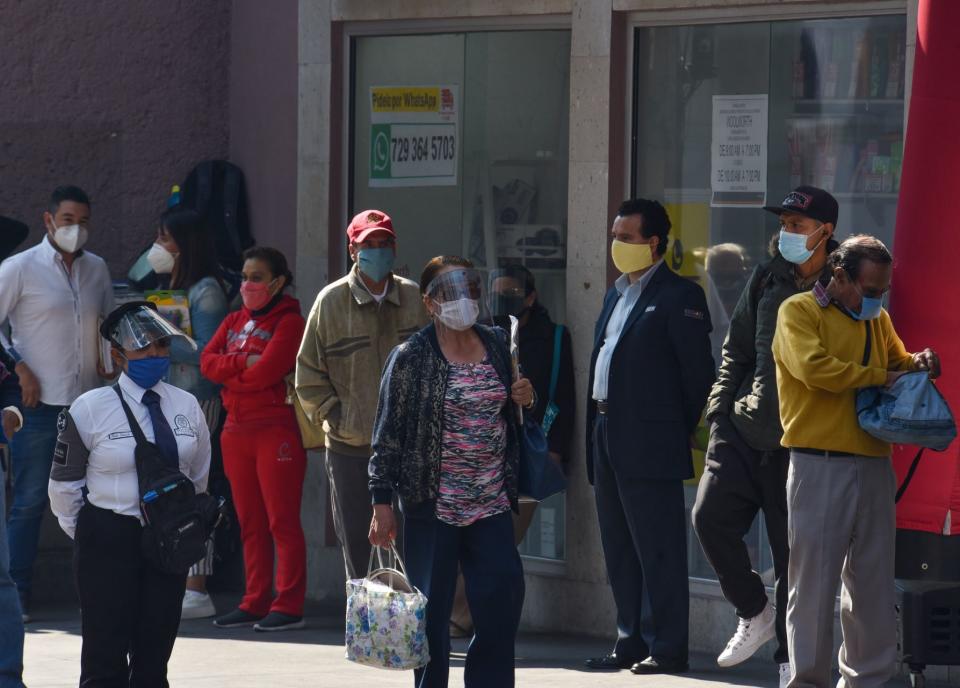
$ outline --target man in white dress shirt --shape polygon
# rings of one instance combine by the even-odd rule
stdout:
[[[139,688],[167,688],[166,671],[179,625],[187,574],[166,573],[144,555],[142,545],[141,494],[135,458],[136,440],[115,388],[105,387],[82,394],[61,416],[49,484],[51,507],[63,530],[75,541],[75,571],[82,616],[81,686],[135,685]],[[170,339],[179,335],[195,346],[191,339],[157,314],[155,306],[145,301],[121,305],[105,321],[101,330],[111,342],[114,365],[122,372],[117,385],[148,442],[155,444],[164,460],[193,482],[197,494],[206,490],[211,455],[209,429],[195,396],[162,381],[169,368]]]
[[[42,215],[47,234],[39,244],[0,263],[0,323],[9,319],[13,346],[8,351],[15,361],[22,392],[24,428],[11,442],[13,491],[8,526],[10,573],[17,586],[26,621],[34,565],[40,528],[47,501],[47,484],[56,437],[58,414],[81,394],[99,385],[102,371],[99,361],[99,320],[113,309],[113,293],[108,269],[103,259],[83,249],[90,229],[90,201],[84,192],[73,185],[55,189],[47,212]]]

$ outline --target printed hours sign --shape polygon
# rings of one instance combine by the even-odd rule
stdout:
[[[443,86],[375,86],[370,89],[371,106],[370,159],[369,187],[449,186],[457,184],[459,145],[459,87],[455,85]]]
[[[713,96],[713,115],[711,165],[711,207],[761,207],[765,205],[767,177],[768,94],[759,95]]]

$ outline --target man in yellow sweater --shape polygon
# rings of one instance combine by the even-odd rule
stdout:
[[[826,286],[817,282],[813,290],[787,299],[780,308],[773,345],[784,445],[791,450],[788,480],[789,594],[786,623],[793,678],[789,688],[831,687],[834,605],[838,583],[842,582],[841,603],[842,644],[839,655],[841,678],[837,688],[866,688],[883,685],[895,670],[896,644],[894,573],[895,505],[896,481],[890,457],[891,447],[860,429],[855,410],[856,391],[864,387],[890,385],[901,375],[912,370],[929,370],[931,377],[939,376],[939,359],[932,350],[908,354],[880,302],[891,282],[892,257],[882,242],[870,236],[853,236],[831,254],[832,278]]]

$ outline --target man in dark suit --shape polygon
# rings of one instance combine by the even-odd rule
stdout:
[[[621,275],[606,296],[596,328],[587,409],[587,475],[594,486],[605,561],[617,609],[618,638],[612,654],[587,660],[587,668],[598,670],[630,669],[637,674],[680,673],[688,669],[688,582],[683,481],[693,476],[690,442],[716,374],[709,336],[711,326],[704,291],[696,284],[674,273],[664,262],[671,223],[661,203],[638,198],[623,203],[612,227],[612,258]]]

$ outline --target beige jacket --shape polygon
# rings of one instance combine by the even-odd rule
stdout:
[[[414,282],[397,276],[392,277],[385,297],[379,305],[362,282],[355,265],[346,276],[330,284],[320,292],[309,314],[296,365],[295,387],[304,410],[311,422],[324,424],[327,448],[339,453],[368,457],[377,407],[380,378],[386,360],[392,349],[423,327],[429,321],[418,288]]]

